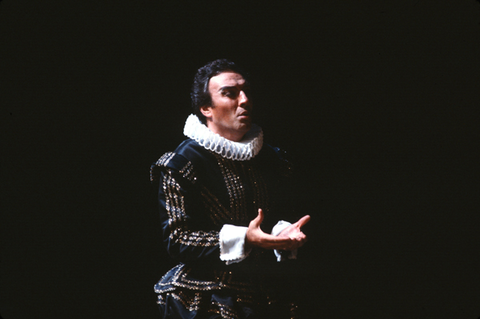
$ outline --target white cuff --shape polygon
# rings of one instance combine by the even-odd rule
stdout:
[[[291,251],[287,254],[286,255],[284,250],[282,255],[282,251],[281,251],[274,249],[274,253],[277,258],[277,262],[279,262],[283,261],[287,259],[296,259],[297,257],[297,249]],[[281,220],[273,227],[271,235],[277,236],[286,228],[292,224],[289,222]]]
[[[245,251],[245,240],[246,232],[248,228],[243,226],[238,226],[227,224],[225,224],[220,231],[219,238],[220,236],[220,259],[226,262],[227,265],[234,263],[238,263],[245,259],[251,251]]]

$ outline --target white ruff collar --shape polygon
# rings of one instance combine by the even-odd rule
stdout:
[[[256,156],[260,151],[263,145],[263,131],[258,125],[253,124],[251,129],[246,133],[243,140],[239,142],[235,142],[227,139],[211,131],[206,125],[202,124],[196,115],[192,114],[186,120],[184,131],[184,135],[194,140],[206,149],[214,152],[228,159],[242,161],[249,160]]]

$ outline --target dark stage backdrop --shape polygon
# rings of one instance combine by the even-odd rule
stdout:
[[[1,201],[0,214],[0,315],[5,319],[52,318],[158,318],[153,285],[171,265],[163,251],[154,195],[148,181],[149,165],[165,152],[173,150],[182,139],[183,122],[189,113],[189,89],[196,69],[211,60],[226,56],[246,66],[253,75],[257,120],[264,129],[267,141],[289,151],[306,190],[296,199],[299,209],[313,216],[305,230],[311,239],[300,253],[304,297],[314,318],[455,318],[474,319],[480,317],[479,175],[478,170],[480,55],[480,4],[476,1],[337,1],[331,0],[281,4],[196,1],[45,1],[5,0],[0,2]]]

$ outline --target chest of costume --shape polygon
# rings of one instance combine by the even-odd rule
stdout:
[[[221,226],[227,223],[242,226],[247,226],[250,221],[256,217],[259,207],[263,210],[267,216],[272,206],[271,197],[272,191],[274,194],[275,183],[271,169],[264,165],[263,161],[255,159],[247,161],[235,161],[224,158],[217,154],[211,153],[208,159],[208,163],[204,163],[199,166],[196,184],[197,191],[199,194],[203,209],[215,225]]]

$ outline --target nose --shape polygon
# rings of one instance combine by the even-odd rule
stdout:
[[[241,89],[239,96],[239,103],[240,105],[251,104],[251,102],[246,93],[242,90]]]

